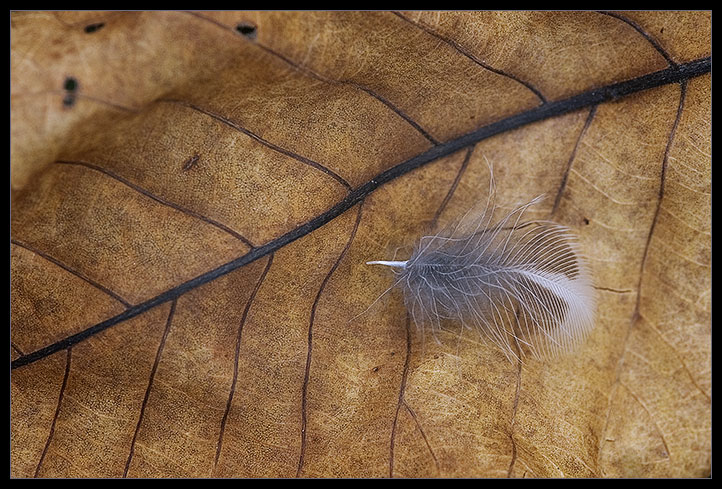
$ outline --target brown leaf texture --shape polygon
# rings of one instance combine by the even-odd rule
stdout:
[[[11,476],[27,477],[708,477],[711,465],[711,12],[24,12],[11,14]],[[569,226],[578,234],[594,271],[599,305],[596,326],[581,350],[556,360],[512,362],[475,332],[452,325],[434,341],[410,321],[398,290],[381,296],[394,280],[389,272],[364,262],[404,255],[420,236],[451,221],[487,196],[491,163],[500,204],[510,206],[547,194],[529,215]]]

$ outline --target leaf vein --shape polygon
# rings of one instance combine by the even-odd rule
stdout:
[[[66,363],[64,375],[62,382],[54,415],[51,425],[46,443],[35,470],[34,477],[37,478],[43,462],[44,461],[54,434],[56,423],[60,413],[71,366],[71,358],[72,348],[68,348],[66,356]]]
[[[57,160],[55,164],[72,165],[81,166],[101,173],[121,183],[143,195],[150,198],[155,201],[210,224],[226,232],[250,247],[255,248],[249,239],[225,225],[208,217],[184,207],[176,203],[164,199],[158,196],[134,183],[112,172],[97,165],[82,161]]]
[[[558,116],[586,107],[656,87],[679,82],[709,73],[711,69],[711,58],[707,57],[690,62],[675,68],[666,69],[626,81],[591,90],[563,100],[548,103],[484,126],[465,135],[433,147],[380,173],[369,181],[353,190],[343,199],[329,209],[303,224],[227,263],[200,275],[78,333],[11,361],[12,369],[32,363],[58,351],[83,341],[89,337],[179,296],[184,293],[271,253],[319,228],[347,211],[381,186],[414,170],[492,136],[549,118]]]
[[[560,204],[562,196],[567,184],[569,175],[580,144],[590,125],[596,113],[598,105],[591,106],[591,108],[583,126],[578,136],[571,153],[557,193],[554,202],[550,215],[551,218],[556,212]]]
[[[170,103],[180,105],[206,115],[248,136],[259,143],[275,151],[316,169],[332,177],[348,190],[351,190],[351,185],[342,177],[327,167],[315,161],[287,149],[281,147],[265,139],[246,128],[226,117],[186,101],[168,98],[162,98],[157,102]]]
[[[533,86],[529,81],[523,80],[515,75],[509,73],[497,68],[495,68],[480,59],[457,42],[437,32],[430,27],[422,23],[413,21],[398,11],[392,13],[414,26],[439,39],[445,43],[451,46],[461,54],[469,59],[481,67],[489,71],[511,79],[519,83],[524,86],[532,92],[540,99],[541,103],[547,103],[546,97],[542,94],[540,90]]]
[[[131,304],[116,293],[104,286],[88,277],[79,271],[75,270],[49,255],[30,245],[11,237],[11,243],[15,245],[23,248],[37,255],[74,275],[110,296],[122,304],[127,308],[131,307]]]
[[[649,42],[653,47],[666,61],[671,67],[676,67],[678,65],[661,45],[648,33],[639,25],[628,18],[615,12],[603,11],[599,11],[600,14],[615,18],[629,25],[633,28]]]
[[[296,477],[300,477],[303,469],[304,463],[307,440],[307,402],[308,388],[310,377],[310,371],[312,356],[313,328],[316,310],[322,294],[326,285],[337,268],[347,253],[356,235],[361,220],[362,214],[363,200],[359,204],[356,219],[348,240],[345,246],[336,261],[327,274],[322,282],[312,305],[309,324],[307,340],[307,354],[304,372],[304,377],[302,386],[301,407],[301,425],[299,458],[297,468]]]
[[[358,83],[347,80],[339,80],[330,78],[315,71],[307,67],[295,62],[284,55],[257,41],[251,42],[273,56],[277,57],[298,71],[314,78],[328,84],[340,84],[347,85],[364,92],[379,101],[413,127],[425,138],[430,142],[436,146],[440,142],[435,138],[417,122],[390,101],[373,90]],[[195,17],[209,22],[232,33],[236,37],[236,33],[229,27],[223,24],[196,12],[186,12]]]
[[[406,351],[402,373],[397,404],[391,430],[389,456],[389,477],[393,479],[394,464],[395,444],[396,432],[400,410],[405,401],[404,397],[408,375],[411,352],[411,343],[410,318],[407,313],[405,322],[406,338]],[[428,447],[428,442],[424,435],[424,437]]]
[[[221,422],[214,461],[214,471],[217,466],[221,454],[226,425],[235,393],[238,376],[238,370],[243,329],[245,325],[251,306],[271,267],[274,255],[270,254],[267,263],[252,292],[247,302],[241,317],[237,334],[234,357],[234,367],[233,376],[225,409]]]
[[[170,309],[165,328],[158,347],[156,355],[150,374],[146,390],[141,406],[140,411],[132,440],[128,457],[124,468],[123,478],[127,477],[130,465],[134,455],[137,438],[144,418],[145,411],[153,384],[154,379],[164,348],[168,334],[170,330],[178,299],[174,299],[171,304]]]

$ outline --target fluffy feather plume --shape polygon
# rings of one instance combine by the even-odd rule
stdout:
[[[594,325],[595,296],[587,264],[580,252],[576,238],[568,228],[549,221],[521,221],[528,207],[538,202],[539,198],[512,210],[492,224],[493,207],[489,201],[481,216],[466,216],[449,232],[421,238],[409,259],[404,261],[372,261],[367,263],[393,267],[397,275],[395,284],[403,289],[406,306],[418,327],[429,326],[435,334],[445,321],[459,322],[465,327],[479,331],[483,339],[492,341],[511,359],[527,354],[542,358],[550,358],[572,351],[582,342]]]

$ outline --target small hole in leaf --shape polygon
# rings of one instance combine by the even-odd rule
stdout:
[[[87,33],[93,33],[99,30],[104,27],[105,23],[101,22],[99,23],[95,23],[85,26],[84,31]]]
[[[63,88],[66,92],[62,102],[63,106],[67,108],[73,106],[76,101],[76,93],[79,85],[77,80],[73,77],[67,77],[63,84]]]
[[[67,77],[64,82],[63,86],[64,90],[65,90],[69,92],[73,92],[77,90],[78,84],[77,80],[75,78],[71,77]]]
[[[250,39],[256,39],[257,33],[257,27],[251,23],[245,22],[240,22],[236,27],[237,32],[241,34]]]

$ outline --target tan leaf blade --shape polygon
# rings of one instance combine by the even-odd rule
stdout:
[[[710,15],[704,12],[22,12],[11,14],[11,189],[11,473],[13,477],[693,477],[710,475],[711,418]],[[597,323],[579,352],[551,361],[530,358],[512,363],[475,333],[451,325],[434,341],[414,329],[398,291],[383,295],[393,278],[365,262],[381,257],[406,259],[418,237],[451,221],[487,195],[492,162],[500,203],[510,209],[544,192],[548,198],[528,212],[572,229],[589,258],[599,298]]]

